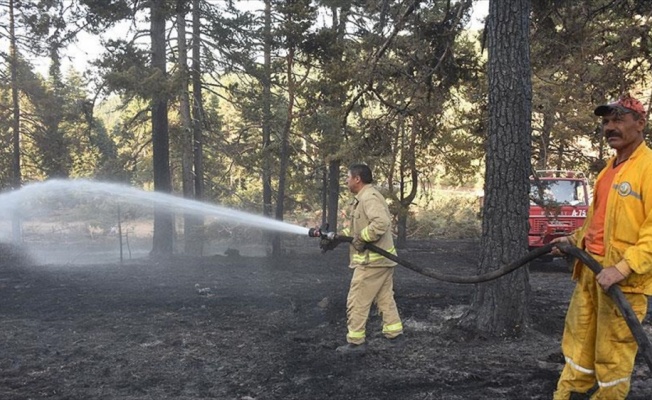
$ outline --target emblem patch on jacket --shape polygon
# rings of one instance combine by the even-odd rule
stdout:
[[[637,193],[632,190],[632,185],[628,182],[622,182],[616,188],[619,195],[623,197],[632,196],[638,199],[641,199],[641,196]]]
[[[621,182],[618,187],[618,194],[624,197],[630,195],[632,190],[631,184],[628,182]]]

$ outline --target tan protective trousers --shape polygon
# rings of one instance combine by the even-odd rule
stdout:
[[[393,283],[394,267],[370,267],[358,266],[354,270],[347,299],[347,343],[360,344],[365,343],[366,331],[366,325],[372,304],[375,303],[382,317],[384,336],[391,339],[401,334],[403,329],[394,298]]]
[[[572,392],[586,393],[598,383],[598,390],[591,396],[591,400],[616,400],[625,399],[630,389],[630,379],[638,346],[622,315],[615,304],[604,290],[599,286],[592,271],[583,265],[579,279],[571,299],[566,317],[562,343],[562,349],[566,362],[560,377],[553,400],[568,400]],[[643,294],[625,293],[625,297],[632,307],[641,322],[647,311],[647,297]],[[603,261],[594,256],[598,262]]]

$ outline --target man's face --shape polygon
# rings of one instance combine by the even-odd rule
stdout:
[[[626,113],[614,112],[610,114],[602,117],[602,123],[603,133],[608,144],[612,148],[618,151],[626,149],[629,147],[636,147],[643,139],[642,133],[645,122],[643,118],[636,119],[632,113]]]
[[[346,182],[348,188],[352,193],[357,194],[360,188],[361,184],[361,179],[360,177],[356,175],[352,175],[350,171],[349,171],[347,175]]]

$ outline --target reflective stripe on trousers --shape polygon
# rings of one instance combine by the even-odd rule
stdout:
[[[398,323],[386,325],[383,326],[383,333],[391,333],[402,332],[403,330],[403,326],[401,322],[398,322]]]
[[[365,339],[366,324],[372,304],[376,304],[383,321],[383,334],[388,338],[393,338],[402,333],[402,325],[394,299],[393,284],[394,267],[370,267],[358,266],[354,270],[347,299],[347,326],[348,330],[347,341],[354,344],[364,343]]]
[[[569,399],[571,392],[585,393],[598,384],[598,389],[590,399],[594,400],[602,399],[615,400],[625,399],[630,389],[630,379],[638,346],[626,322],[614,303],[597,283],[594,275],[587,267],[583,266],[569,305],[562,342],[562,348],[566,361],[554,396],[555,400]],[[647,314],[647,298],[644,294],[624,293],[640,321]],[[603,262],[599,257],[595,257],[598,262]]]

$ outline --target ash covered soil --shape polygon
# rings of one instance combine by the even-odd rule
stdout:
[[[6,246],[0,258],[0,399],[231,399],[248,400],[281,399],[550,399],[563,362],[559,347],[564,317],[573,286],[567,267],[558,263],[536,265],[530,268],[532,322],[525,336],[518,338],[495,338],[461,334],[450,327],[450,321],[461,315],[471,302],[474,286],[443,283],[398,266],[395,275],[396,300],[404,322],[407,342],[403,348],[389,347],[380,333],[381,319],[373,312],[367,327],[369,347],[365,357],[343,357],[334,349],[345,342],[345,305],[350,273],[345,245],[322,255],[313,240],[290,248],[287,255],[278,259],[231,256],[196,258],[177,257],[163,261],[143,260],[109,265],[34,265]],[[399,255],[418,265],[431,267],[446,273],[471,274],[475,272],[477,250],[475,241],[435,241],[409,244]],[[652,375],[642,358],[638,357],[629,399],[652,399]],[[649,315],[643,326],[652,337]]]

